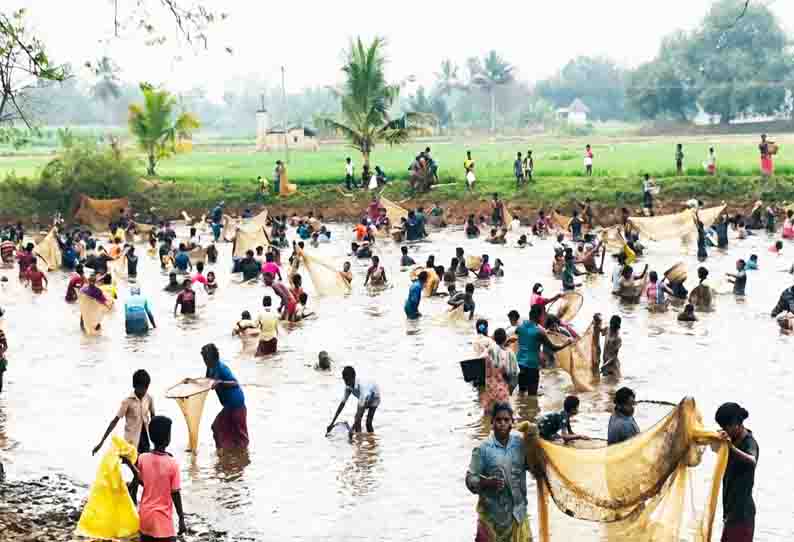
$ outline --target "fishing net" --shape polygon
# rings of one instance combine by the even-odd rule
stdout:
[[[402,217],[407,219],[408,214],[407,210],[384,197],[380,197],[380,202],[381,206],[386,209],[389,222],[392,226],[400,226]]]
[[[423,271],[427,273],[427,279],[423,288],[423,297],[432,297],[436,292],[440,283],[440,279],[435,270],[431,268],[417,267],[411,271],[410,276],[409,274],[411,280],[417,280],[419,275]]]
[[[265,209],[256,216],[246,220],[245,223],[254,224],[258,226],[265,227],[267,224],[268,215],[268,211]]]
[[[594,449],[577,449],[537,438],[537,428],[526,422],[517,427],[527,438],[527,461],[532,471],[538,474],[538,508],[540,541],[574,539],[578,540],[605,539],[592,524],[584,525],[580,521],[602,523],[609,540],[640,542],[678,542],[682,540],[710,541],[721,483],[727,463],[729,448],[716,433],[703,429],[701,416],[692,398],[685,398],[672,412],[650,429],[628,441],[612,446]],[[713,467],[702,466],[704,446],[711,444],[717,452]],[[569,536],[576,527],[583,528],[581,536]],[[549,510],[549,497],[554,501],[557,509]]]
[[[470,270],[475,272],[479,271],[479,270],[482,265],[482,256],[467,256],[465,261],[466,265],[466,268]]]
[[[582,295],[576,292],[571,292],[564,294],[549,307],[555,307],[555,315],[562,321],[569,322],[574,319],[582,307],[584,299]]]
[[[670,282],[675,283],[683,283],[686,281],[688,274],[686,265],[682,262],[678,262],[665,272],[664,275]]]
[[[205,248],[198,247],[191,250],[188,254],[189,258],[193,266],[200,262],[206,262],[207,259],[206,250]]]
[[[82,194],[79,199],[79,205],[74,217],[75,221],[91,228],[95,232],[106,232],[110,223],[117,219],[120,215],[120,211],[129,207],[129,202],[127,198],[113,199],[103,200],[90,198]]]
[[[351,289],[350,284],[342,277],[340,273],[333,264],[309,253],[303,252],[302,257],[305,269],[308,273],[316,292],[320,296],[342,296],[350,293]]]
[[[562,230],[567,231],[570,225],[572,218],[563,215],[559,213],[556,210],[551,213],[550,217],[549,217],[553,225]]]
[[[197,379],[192,379],[188,382],[176,384],[167,390],[166,395],[167,398],[175,399],[183,414],[187,425],[189,438],[189,450],[196,454],[198,444],[199,428],[203,410],[207,394],[211,391],[214,380],[207,378],[201,378]]]
[[[686,237],[697,232],[694,220],[694,210],[687,209],[679,213],[654,217],[633,217],[629,219],[632,225],[641,233],[648,238],[655,241],[674,239]],[[725,209],[725,205],[701,210],[697,213],[705,228],[710,227]]]
[[[283,168],[280,175],[280,187],[279,196],[288,196],[293,194],[297,192],[297,185],[289,182],[288,176],[286,168]]]
[[[62,254],[55,235],[57,235],[57,230],[54,226],[45,237],[39,242],[35,246],[33,253],[41,259],[45,264],[47,270],[52,271],[58,270],[62,264]]]
[[[149,224],[139,223],[135,222],[135,227],[136,231],[141,234],[148,234],[157,229],[157,226]]]
[[[128,275],[128,270],[127,259],[126,254],[120,257],[113,260],[108,261],[107,265],[110,272],[114,279],[119,278],[126,278]]]
[[[506,205],[503,206],[504,212],[504,225],[509,231],[512,227],[513,215],[511,214]]]
[[[266,248],[270,246],[265,228],[257,224],[245,223],[238,227],[235,237],[235,243],[233,257],[244,257],[249,249],[255,252],[258,245]]]
[[[593,384],[598,378],[598,366],[599,362],[594,347],[594,334],[592,324],[583,335],[573,343],[554,354],[557,366],[569,374],[572,380],[574,387],[577,392],[593,391]],[[571,338],[550,330],[547,334],[551,342],[557,346],[565,345]]]
[[[109,308],[91,297],[81,293],[78,296],[78,303],[85,333],[88,335],[95,335],[101,332],[98,328],[101,324],[104,318],[109,312]]]
[[[122,476],[120,458],[124,457],[134,464],[137,460],[137,448],[115,435],[112,438],[110,449],[106,452],[101,461],[87,501],[77,525],[76,534],[93,539],[122,539],[132,537],[139,532],[139,517]]]
[[[611,250],[624,250],[626,243],[620,226],[614,226],[612,227],[606,228],[601,231],[600,236],[601,241]]]
[[[233,241],[235,236],[236,230],[238,226],[238,222],[229,215],[223,215],[222,223],[223,225],[221,236],[222,239],[228,242]]]

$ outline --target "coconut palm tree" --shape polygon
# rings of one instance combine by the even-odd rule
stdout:
[[[423,132],[429,119],[428,115],[414,112],[404,113],[400,118],[392,118],[389,111],[396,102],[399,96],[401,84],[391,84],[386,81],[384,70],[386,62],[384,51],[386,40],[377,36],[367,47],[360,38],[352,42],[346,53],[346,61],[342,68],[346,79],[342,87],[335,91],[339,96],[341,104],[341,119],[322,118],[325,125],[348,139],[351,147],[359,151],[362,156],[364,168],[369,168],[371,154],[377,143],[386,143],[393,145],[405,142],[414,134]]]
[[[95,64],[89,65],[96,79],[95,83],[91,88],[91,95],[96,98],[104,102],[108,102],[120,98],[121,94],[121,83],[118,75],[120,70],[117,64],[107,56],[102,56]]]
[[[458,66],[449,59],[442,60],[442,62],[440,71],[434,74],[437,80],[437,94],[449,96],[454,90],[461,89],[462,85],[459,79],[458,70]]]
[[[469,64],[469,68],[471,72],[471,84],[488,92],[490,98],[490,108],[491,132],[495,132],[496,96],[496,89],[501,86],[508,84],[514,81],[514,68],[493,50],[484,58],[482,63],[474,59],[470,59]]]
[[[177,99],[166,90],[157,89],[148,84],[143,83],[139,86],[145,98],[143,104],[130,104],[129,109],[129,128],[148,157],[147,175],[152,176],[157,175],[155,169],[159,161],[171,156],[180,150],[179,145],[180,140],[189,137],[191,133],[200,127],[200,122],[193,114],[184,112],[176,114]]]

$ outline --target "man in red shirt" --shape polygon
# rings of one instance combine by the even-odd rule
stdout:
[[[188,314],[195,314],[195,292],[192,290],[191,285],[192,284],[190,279],[185,279],[183,283],[183,291],[178,294],[175,305],[174,312],[175,317],[177,313],[177,309],[181,307],[181,314],[185,315]]]
[[[45,274],[37,268],[37,265],[35,259],[25,273],[25,281],[30,283],[32,291],[35,293],[42,293],[45,288],[45,285],[48,285],[48,281]]]

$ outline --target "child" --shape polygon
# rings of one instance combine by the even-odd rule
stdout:
[[[314,314],[311,312],[306,312],[306,307],[308,300],[308,295],[303,291],[298,298],[298,303],[295,310],[294,317],[292,321],[297,322],[302,320]]]
[[[415,261],[408,255],[408,246],[402,246],[401,249],[402,257],[401,255],[400,266],[403,267],[407,267],[415,265]]]
[[[192,276],[191,281],[192,284],[198,282],[205,286],[208,282],[206,277],[204,275],[204,262],[198,262],[196,265],[196,273]]]
[[[498,257],[495,261],[495,262],[494,266],[492,270],[492,276],[498,277],[499,278],[504,277],[503,262]]]
[[[746,265],[746,270],[758,270],[758,257],[756,254],[752,254],[749,259],[749,260]]]
[[[100,442],[92,451],[92,455],[96,455],[103,445],[108,436],[112,433],[122,416],[125,420],[124,437],[127,442],[136,447],[139,453],[144,453],[150,451],[149,426],[155,414],[153,399],[148,393],[151,380],[147,371],[140,369],[135,372],[132,377],[133,393],[123,400],[117,414],[110,422]],[[133,479],[129,486],[129,491],[133,501],[137,503],[137,479]]]
[[[570,422],[572,418],[577,415],[580,401],[576,396],[567,396],[564,401],[563,410],[546,414],[539,418],[537,422],[540,437],[548,441],[560,440],[565,443],[577,440],[590,440],[589,437],[573,433]]]
[[[256,330],[258,325],[252,320],[251,315],[249,311],[243,311],[241,315],[241,319],[236,323],[232,333],[233,336],[244,336],[248,335],[248,330]]]
[[[144,487],[139,509],[141,542],[162,541],[175,541],[177,534],[181,535],[186,532],[186,528],[180,492],[181,486],[179,464],[166,450],[171,440],[171,419],[164,416],[156,416],[151,419],[150,428],[154,451],[141,454],[135,466],[128,461],[124,461],[132,471],[135,477]],[[176,510],[179,520],[178,532],[175,532],[173,521],[173,509]]]
[[[585,172],[585,176],[592,176],[593,166],[593,153],[590,144],[587,144],[585,150],[584,158]]]
[[[776,254],[779,256],[782,255],[783,245],[782,241],[776,241],[774,245],[770,247],[769,252]]]
[[[601,370],[602,375],[607,376],[619,376],[620,372],[619,351],[622,346],[622,340],[620,336],[621,317],[614,314],[610,320],[609,327],[604,345],[603,360],[603,364]]]
[[[318,356],[318,362],[315,366],[315,370],[326,371],[331,371],[331,359],[326,351],[321,351]]]
[[[450,298],[447,303],[451,307],[450,312],[462,306],[464,313],[469,312],[469,320],[473,319],[475,308],[475,304],[473,297],[475,287],[473,283],[468,283],[465,287],[465,292],[458,292],[456,293],[450,292]]]
[[[656,271],[651,271],[649,274],[649,282],[644,291],[650,309],[652,307],[656,309],[664,308],[666,304],[665,294],[674,295],[673,291],[663,283],[659,283],[658,279],[658,275]]]
[[[489,263],[489,255],[483,255],[482,257],[481,264],[480,268],[477,273],[477,278],[482,280],[489,279],[492,274],[492,268]]]
[[[685,307],[683,312],[679,314],[677,320],[680,322],[694,322],[698,320],[695,314],[695,309],[693,304],[688,303]]]
[[[209,295],[213,295],[216,291],[218,287],[215,274],[213,271],[209,271],[206,277],[207,281],[205,285],[205,289]]]

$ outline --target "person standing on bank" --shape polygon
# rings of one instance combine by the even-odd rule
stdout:
[[[718,408],[715,415],[716,422],[722,428],[721,437],[730,443],[730,453],[726,470],[723,479],[723,516],[724,522],[722,542],[753,542],[756,508],[752,495],[755,473],[759,456],[759,447],[752,432],[743,426],[743,422],[748,416],[748,412],[736,403],[725,403]]]
[[[683,166],[684,154],[682,144],[678,143],[676,147],[675,158],[677,175],[683,175]]]

